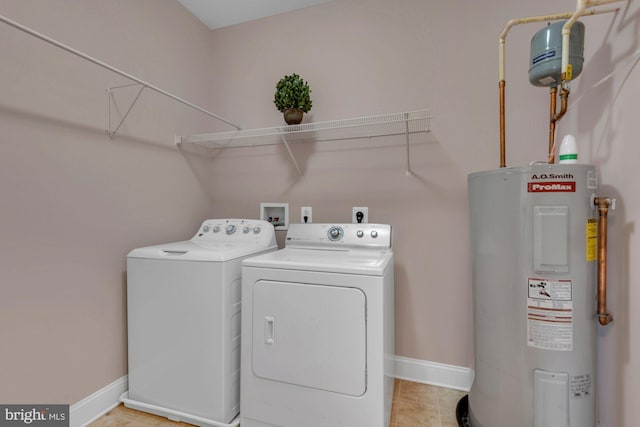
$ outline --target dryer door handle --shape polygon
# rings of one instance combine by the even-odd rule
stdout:
[[[265,343],[270,345],[274,344],[274,322],[275,320],[273,316],[265,316],[264,319],[264,329]]]

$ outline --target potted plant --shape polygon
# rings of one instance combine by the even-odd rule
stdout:
[[[298,124],[302,121],[303,115],[311,109],[312,103],[310,96],[311,91],[308,84],[299,75],[295,74],[285,76],[277,83],[274,98],[274,103],[279,111],[283,112],[285,122],[290,125],[293,124]]]

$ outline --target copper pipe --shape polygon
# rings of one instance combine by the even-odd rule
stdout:
[[[552,165],[555,161],[555,154],[554,156],[555,148],[555,123],[554,118],[556,113],[557,97],[557,87],[550,87],[550,119],[549,134],[548,163]]]
[[[596,197],[593,202],[598,208],[599,215],[598,234],[598,294],[597,298],[598,302],[598,312],[597,312],[599,323],[604,326],[613,321],[613,316],[607,312],[606,303],[606,295],[607,285],[606,281],[607,259],[607,228],[608,222],[607,217],[609,208],[613,208],[613,199]]]
[[[506,167],[506,152],[505,117],[505,88],[506,84],[505,80],[501,80],[499,83],[500,115],[500,168]]]
[[[570,92],[568,88],[562,87],[560,92],[561,104],[560,112],[556,113],[556,98],[557,88],[551,88],[550,124],[549,133],[549,142],[548,163],[552,165],[555,161],[555,133],[556,123],[566,114],[568,107],[568,98]],[[565,82],[563,81],[563,87]]]
[[[559,112],[553,116],[552,120],[554,124],[562,118],[565,114],[567,110],[568,106],[568,99],[570,91],[569,89],[562,88],[560,92],[561,103],[561,107]]]

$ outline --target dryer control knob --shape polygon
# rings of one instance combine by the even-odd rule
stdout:
[[[377,238],[378,236],[378,232],[376,230],[372,230],[374,231],[371,231],[371,237],[373,238]]]
[[[209,232],[210,228],[208,225],[205,225],[203,228],[203,232],[205,233]]]
[[[362,238],[364,236],[364,232],[362,230],[358,230],[357,232],[357,236],[358,238]]]
[[[261,228],[257,226],[253,229],[254,234],[259,234],[261,232]]]
[[[236,230],[236,226],[231,224],[229,225],[227,225],[225,229],[227,234],[233,234]]]
[[[243,229],[243,233],[245,234],[249,233],[250,229],[250,227],[246,226]]]
[[[220,230],[220,226],[217,225],[213,227],[213,231],[214,233],[218,233]]]

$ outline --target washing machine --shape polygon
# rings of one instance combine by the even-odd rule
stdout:
[[[126,406],[172,419],[202,426],[216,426],[237,425],[240,402],[241,266],[242,259],[277,249],[274,227],[267,221],[243,219],[211,219],[205,221],[191,240],[136,249],[129,253],[127,260],[128,370],[128,392],[120,398]]]
[[[394,318],[394,273],[391,226],[379,224],[290,224],[283,249],[243,260],[242,292],[241,427],[387,427],[389,423],[393,390]]]

